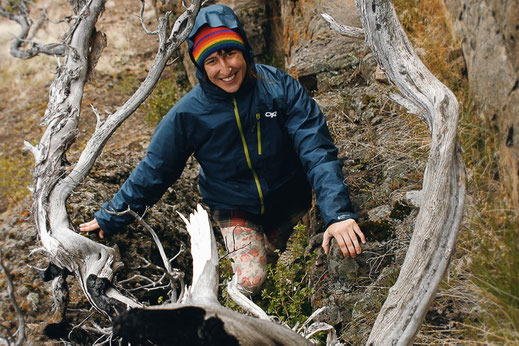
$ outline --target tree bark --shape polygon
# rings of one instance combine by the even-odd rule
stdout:
[[[457,137],[457,130],[459,106],[454,94],[431,73],[417,56],[398,20],[391,1],[387,0],[355,0],[360,11],[366,42],[373,52],[379,66],[383,67],[388,78],[398,89],[406,100],[411,111],[418,114],[426,123],[431,133],[431,147],[424,175],[420,209],[409,248],[397,281],[390,290],[369,337],[368,344],[394,344],[405,345],[411,343],[418,330],[446,272],[455,247],[455,242],[462,218],[465,195],[465,170]]]
[[[103,122],[99,117],[95,132],[88,142],[78,161],[69,174],[65,176],[64,165],[66,152],[78,133],[77,127],[84,87],[88,73],[91,36],[95,33],[95,25],[100,14],[104,8],[105,0],[89,0],[81,7],[79,2],[75,4],[78,12],[78,22],[72,33],[64,63],[58,67],[57,76],[50,89],[49,102],[42,122],[47,128],[39,144],[35,148],[26,142],[26,146],[33,154],[35,158],[33,189],[33,215],[40,239],[51,260],[56,266],[74,273],[90,303],[98,310],[108,315],[114,315],[113,306],[117,305],[113,298],[125,301],[123,305],[140,306],[137,302],[122,298],[114,289],[110,289],[112,298],[105,296],[103,292],[98,292],[99,286],[108,291],[114,273],[122,264],[117,250],[97,243],[73,231],[66,209],[66,201],[72,192],[85,178],[108,139],[123,121],[129,117],[147,97],[151,93],[168,61],[190,32],[202,0],[195,0],[176,21],[169,35],[166,33],[167,19],[162,17],[157,34],[159,39],[159,49],[147,76],[138,89],[123,106]]]

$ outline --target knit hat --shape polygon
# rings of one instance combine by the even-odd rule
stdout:
[[[192,56],[198,66],[202,66],[206,58],[213,53],[222,49],[237,49],[245,53],[245,46],[243,38],[236,32],[224,26],[213,28],[206,24],[200,28],[194,37],[194,43],[192,51]]]

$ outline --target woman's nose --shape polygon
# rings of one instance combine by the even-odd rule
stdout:
[[[231,71],[231,66],[227,63],[225,61],[222,61],[221,65],[220,63],[220,73],[225,74],[229,73],[230,69]]]

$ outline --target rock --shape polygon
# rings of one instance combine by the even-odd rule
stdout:
[[[514,0],[490,1],[464,0],[444,0],[450,14],[455,32],[460,37],[468,73],[469,83],[476,96],[482,105],[485,117],[499,127],[501,144],[500,148],[502,161],[508,173],[504,180],[512,192],[513,203],[519,207],[519,141],[516,134],[519,128],[519,89],[519,45],[516,41],[519,37],[519,3]]]
[[[382,205],[380,206],[375,208],[368,211],[368,216],[371,221],[377,221],[386,217],[391,213],[392,208],[388,205]]]
[[[27,299],[30,303],[30,305],[33,311],[38,311],[38,308],[40,301],[38,293],[32,292],[28,294]]]

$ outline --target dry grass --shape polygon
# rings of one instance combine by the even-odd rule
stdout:
[[[517,272],[519,265],[519,255],[518,212],[510,207],[510,193],[500,179],[502,173],[499,166],[498,133],[480,114],[468,87],[468,82],[463,74],[460,45],[454,38],[446,19],[446,12],[443,1],[395,0],[395,6],[400,19],[418,53],[430,70],[444,83],[454,91],[460,103],[459,139],[463,147],[468,176],[468,192],[465,218],[461,227],[457,252],[448,275],[416,340],[418,344],[444,343],[495,344],[514,344],[519,342],[519,276]],[[444,318],[438,322],[437,316]]]

